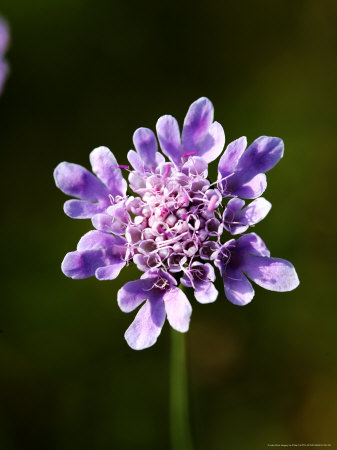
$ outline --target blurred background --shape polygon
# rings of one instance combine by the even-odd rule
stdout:
[[[245,134],[250,142],[262,134],[282,137],[285,142],[285,157],[268,175],[268,188],[264,196],[274,204],[269,216],[253,230],[262,236],[274,256],[284,257],[295,264],[302,284],[296,291],[284,294],[272,293],[256,287],[256,297],[250,305],[240,308],[225,300],[220,280],[218,302],[201,306],[195,300],[190,330],[187,335],[191,412],[195,449],[260,449],[276,443],[336,444],[337,417],[336,280],[335,208],[337,68],[336,2],[325,0],[206,2],[127,2],[120,0],[37,0],[25,1],[1,0],[0,13],[11,23],[12,41],[7,57],[12,70],[0,102],[0,146],[2,154],[1,192],[3,209],[2,230],[2,299],[0,305],[0,450],[169,449],[168,396],[170,335],[167,323],[155,347],[137,353],[128,347],[122,336],[135,315],[122,313],[116,305],[116,291],[127,281],[138,278],[137,269],[124,270],[116,281],[99,282],[95,279],[72,281],[61,274],[60,265],[65,253],[74,249],[81,235],[92,228],[90,221],[72,220],[65,216],[61,207],[67,198],[54,186],[52,171],[63,159],[89,167],[88,153],[97,146],[107,145],[124,165],[135,128],[142,126],[153,128],[159,116],[172,113],[181,123],[190,104],[202,95],[210,98],[215,106],[215,119],[223,124],[228,142]],[[211,175],[216,176],[216,164],[212,164]]]

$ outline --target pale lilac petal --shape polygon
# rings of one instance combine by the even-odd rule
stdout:
[[[284,152],[284,144],[281,138],[262,136],[257,139],[249,146],[240,159],[237,169],[243,180],[248,181],[260,173],[264,173],[273,168],[282,157]]]
[[[128,177],[130,186],[133,191],[136,192],[141,192],[141,190],[146,188],[146,181],[145,177],[140,175],[140,174],[133,172],[131,172]]]
[[[264,198],[260,197],[250,203],[247,207],[242,210],[242,215],[248,225],[252,225],[256,224],[265,218],[269,212],[271,208],[271,203]]]
[[[156,127],[158,138],[161,148],[164,154],[168,156],[174,163],[178,165],[181,163],[181,159],[183,152],[180,135],[179,126],[177,120],[173,117],[169,115],[166,115],[159,118],[157,122]]]
[[[249,233],[240,237],[236,242],[237,247],[242,251],[248,254],[251,254],[259,256],[265,256],[269,257],[270,253],[268,249],[262,239],[255,233]]]
[[[145,167],[144,163],[141,158],[139,154],[133,150],[130,150],[127,155],[127,158],[129,162],[136,172],[140,173],[144,173],[145,171]]]
[[[255,233],[249,233],[240,237],[237,241],[237,245],[240,250],[244,250],[247,253],[259,256],[263,256],[270,257],[270,252],[263,240]]]
[[[138,128],[135,132],[133,136],[133,142],[137,151],[145,166],[151,168],[156,166],[156,155],[158,148],[157,140],[152,130],[145,128]]]
[[[133,256],[133,261],[136,265],[139,271],[145,272],[149,269],[148,262],[148,258],[145,256],[141,254],[137,254]]]
[[[137,314],[135,319],[125,333],[125,338],[129,346],[135,350],[139,350],[147,348],[153,345],[156,341],[161,332],[161,330],[165,320],[165,307],[162,299],[158,299],[158,301],[146,301]]]
[[[97,268],[106,265],[105,251],[98,249],[96,250],[89,250],[81,252],[77,251],[67,253],[62,263],[61,268],[63,273],[68,277],[75,279],[82,279],[90,277],[94,275]]]
[[[209,99],[203,97],[192,103],[185,118],[182,134],[182,140],[184,152],[195,151],[198,146],[204,139],[209,128],[213,121],[214,111],[213,106]]]
[[[183,165],[183,172],[189,174],[203,174],[205,178],[207,177],[208,169],[208,165],[206,161],[201,157],[195,156],[193,156],[188,158],[187,162]]]
[[[164,293],[165,311],[166,309],[167,318],[171,326],[176,330],[180,332],[185,332],[188,330],[192,309],[191,305],[183,291],[178,288],[174,287]]]
[[[225,142],[225,134],[222,126],[218,122],[214,122],[214,123],[210,125],[207,135],[202,143],[199,147],[198,152],[198,156],[201,156],[208,164],[218,158],[223,149]]]
[[[64,211],[66,215],[72,218],[78,219],[82,219],[91,218],[96,214],[104,210],[106,206],[105,202],[94,203],[83,200],[72,199],[65,202],[64,205]]]
[[[118,234],[125,234],[126,229],[131,219],[130,218],[129,214],[125,208],[124,202],[121,202],[114,205],[110,206],[107,210],[108,215],[110,215],[112,220],[111,223],[110,228],[111,226],[111,232]]]
[[[102,146],[93,150],[90,155],[90,160],[92,167],[93,171],[97,176],[107,187],[111,195],[115,196],[119,195],[125,197],[127,188],[127,183],[124,179],[121,170],[118,166],[116,159],[112,153],[107,147]]]
[[[251,284],[247,279],[241,272],[237,271],[230,271],[230,273],[226,273],[223,278],[224,284],[225,294],[228,300],[232,303],[241,306],[248,304],[252,300],[254,296],[254,290]]]
[[[108,233],[96,230],[91,230],[83,236],[78,243],[77,248],[78,251],[82,251],[94,249],[109,249],[111,256],[124,256],[126,249],[126,240],[119,236],[114,236]]]
[[[213,302],[217,299],[218,295],[218,292],[214,285],[211,281],[205,281],[198,286],[198,289],[195,289],[194,293],[196,300],[200,303],[205,304]]]
[[[223,220],[224,228],[228,231],[233,235],[237,234],[242,233],[247,230],[248,226],[245,222],[240,222],[241,216],[241,210],[245,204],[244,200],[237,198],[232,198],[227,204],[223,216]]]
[[[152,171],[154,167],[156,168],[160,166],[164,163],[165,163],[165,157],[159,152],[158,151],[155,155],[155,164],[153,168],[152,166]],[[160,168],[159,169],[160,171]]]
[[[247,145],[247,140],[245,136],[244,136],[232,142],[228,145],[219,162],[218,169],[220,173],[220,178],[225,177],[233,173],[236,167],[241,156],[245,150]]]
[[[100,213],[93,216],[91,220],[93,225],[97,230],[107,232],[112,232],[112,220],[113,220],[111,216],[107,214]]]
[[[201,263],[201,264],[206,270],[207,277],[210,281],[214,282],[216,278],[214,268],[210,263],[206,263],[206,264]]]
[[[132,281],[127,283],[118,291],[117,298],[118,304],[121,310],[127,313],[132,311],[135,309],[149,297],[149,293],[153,285],[153,279],[139,279],[141,280]]]
[[[244,267],[244,271],[250,279],[260,286],[269,290],[281,292],[290,291],[296,288],[299,284],[299,280],[294,267],[291,263],[283,259],[249,255],[246,260]]]
[[[245,201],[239,198],[233,198],[229,200],[227,204],[226,209],[227,210],[233,214],[233,216],[237,214],[242,209],[245,204]]]
[[[117,278],[124,266],[125,266],[126,262],[117,257],[113,258],[111,258],[110,263],[109,265],[104,267],[100,267],[95,271],[95,275],[98,280],[112,280],[116,278]]]
[[[55,182],[58,188],[62,190],[65,194],[79,198],[83,200],[93,201],[97,201],[108,196],[105,186],[90,172],[82,166],[76,164],[65,162],[63,162],[58,165],[54,171]]]
[[[227,183],[223,186],[227,186],[224,191],[227,192],[231,195],[233,195],[247,199],[253,199],[258,197],[263,194],[267,186],[266,175],[262,173],[257,175],[249,181],[244,183],[238,174],[234,174],[233,177],[228,178]]]

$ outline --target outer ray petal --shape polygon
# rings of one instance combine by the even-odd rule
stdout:
[[[260,286],[269,290],[281,292],[290,291],[296,288],[299,284],[299,280],[294,267],[291,263],[283,259],[277,258],[264,257],[253,255],[249,255],[244,266],[244,271],[250,279]]]
[[[135,319],[125,333],[125,338],[130,347],[136,350],[141,350],[152,346],[156,341],[161,332],[162,327],[165,321],[165,309],[163,299],[159,299],[155,302],[146,301],[137,314]]]
[[[194,151],[205,137],[209,128],[213,121],[214,111],[212,103],[205,96],[192,103],[185,118],[182,134],[182,143],[185,152]]]
[[[156,168],[156,155],[158,148],[157,140],[152,130],[141,127],[143,128],[138,128],[135,132],[133,136],[133,141],[136,149],[139,155],[145,166],[150,168],[154,166]]]
[[[179,165],[181,162],[181,157],[184,152],[182,147],[178,122],[174,117],[169,115],[166,115],[159,118],[157,122],[156,127],[158,138],[161,148],[164,154],[168,156],[175,164]]]
[[[135,309],[148,298],[148,293],[152,286],[153,282],[151,279],[139,279],[141,280],[132,281],[127,283],[118,291],[117,298],[118,304],[121,310],[127,313],[132,311]]]
[[[251,284],[243,274],[237,271],[223,277],[224,284],[225,294],[227,298],[231,303],[241,306],[248,304],[254,297],[254,290]]]
[[[112,153],[107,147],[102,146],[93,150],[90,155],[90,160],[92,167],[93,171],[102,182],[106,185],[108,189],[110,194],[114,196],[119,195],[124,197],[126,193],[127,188],[127,184],[123,177],[121,170],[118,166],[116,159]]]
[[[181,332],[185,332],[189,329],[189,324],[192,311],[192,308],[186,296],[182,290],[173,286],[171,289],[167,291],[164,295],[165,308],[168,320],[171,326],[176,330]]]
[[[90,172],[82,166],[76,164],[65,162],[63,162],[58,165],[54,171],[55,182],[58,188],[62,190],[65,194],[85,200],[90,201],[97,201],[108,196],[105,186]]]
[[[106,208],[106,203],[101,201],[96,203],[89,202],[84,200],[71,199],[64,203],[64,211],[66,215],[72,218],[77,219],[81,219],[92,218],[96,214],[100,213],[102,211]]]

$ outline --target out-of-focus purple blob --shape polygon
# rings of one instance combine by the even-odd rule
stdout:
[[[0,96],[3,91],[4,84],[9,72],[9,68],[8,64],[5,59],[5,54],[8,49],[10,40],[10,32],[9,27],[7,23],[4,19],[0,17]]]

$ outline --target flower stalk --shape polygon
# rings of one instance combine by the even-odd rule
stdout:
[[[190,429],[189,409],[188,400],[188,379],[186,363],[186,347],[185,334],[175,331],[172,327],[171,332],[171,357],[170,380],[170,418],[171,446],[172,450],[192,450],[192,441]]]

